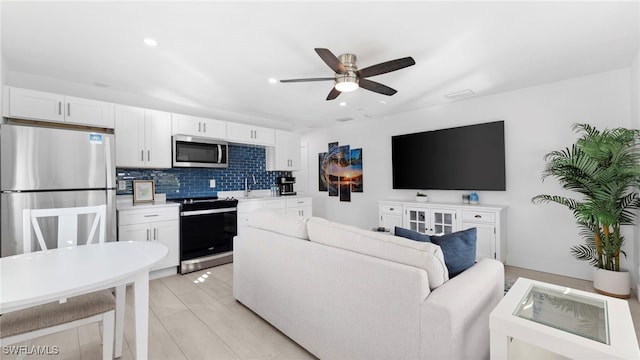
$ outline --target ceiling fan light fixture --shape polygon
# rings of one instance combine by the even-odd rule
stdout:
[[[358,79],[354,72],[353,74],[347,74],[336,77],[335,84],[335,89],[341,92],[351,92],[356,90],[359,88]]]

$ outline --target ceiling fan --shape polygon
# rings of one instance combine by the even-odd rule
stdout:
[[[390,96],[398,92],[394,89],[366,78],[398,70],[415,64],[414,58],[406,57],[377,64],[358,70],[356,63],[356,56],[353,54],[343,54],[337,57],[329,50],[325,48],[315,48],[316,52],[320,57],[335,73],[334,77],[311,78],[280,80],[281,83],[324,81],[333,80],[335,83],[334,87],[329,93],[326,100],[333,100],[343,92],[355,91],[359,87],[378,93]]]

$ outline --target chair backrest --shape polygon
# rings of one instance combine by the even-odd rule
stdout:
[[[42,232],[38,222],[38,218],[51,217],[57,217],[58,221],[58,235],[57,233],[58,248],[76,246],[78,245],[78,219],[79,215],[88,214],[96,214],[90,229],[86,244],[92,243],[95,237],[96,231],[98,231],[98,239],[99,243],[105,242],[106,226],[106,205],[100,205],[96,206],[41,209],[23,209],[23,239],[24,253],[28,253],[32,251],[32,228],[33,228],[41,250],[47,250],[47,246]]]

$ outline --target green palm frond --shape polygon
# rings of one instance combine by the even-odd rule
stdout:
[[[551,151],[544,156],[545,164],[542,174],[543,181],[548,177],[554,177],[564,189],[571,190],[583,195],[583,199],[579,200],[556,195],[537,195],[532,198],[532,203],[556,203],[567,207],[573,214],[579,226],[579,233],[585,244],[572,247],[571,252],[577,259],[587,261],[592,265],[619,271],[619,254],[627,255],[621,250],[624,239],[620,232],[620,226],[633,224],[636,216],[633,210],[640,209],[640,196],[637,192],[640,188],[640,130],[622,128],[599,130],[588,124],[573,124],[572,129],[581,135],[572,146],[561,150]]]

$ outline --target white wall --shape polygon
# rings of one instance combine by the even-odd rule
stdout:
[[[572,144],[578,136],[570,128],[574,122],[588,123],[599,128],[630,127],[630,69],[626,68],[550,84],[423,109],[383,119],[355,122],[302,135],[308,147],[310,192],[314,197],[314,215],[364,228],[377,226],[377,199],[412,199],[416,191],[392,190],[390,141],[392,135],[444,128],[498,120],[505,120],[506,164],[507,192],[479,192],[481,203],[508,205],[507,218],[508,264],[533,269],[587,279],[591,278],[591,269],[587,263],[576,260],[569,253],[570,246],[581,242],[572,214],[565,208],[554,204],[533,205],[530,198],[540,193],[574,195],[563,191],[553,178],[541,183],[540,177],[544,165],[543,156],[550,151],[563,148]],[[335,197],[328,197],[326,192],[318,192],[318,153],[327,151],[327,143],[338,141],[342,145],[363,148],[364,194],[352,194],[350,202],[341,202]],[[462,191],[429,191],[429,201],[460,202]],[[417,153],[415,166],[430,166],[421,163]]]
[[[630,95],[631,109],[631,116],[632,126],[637,129],[640,129],[640,48],[637,53],[634,61],[631,67],[630,85],[631,87]],[[636,224],[634,237],[635,251],[636,256],[634,260],[634,267],[635,271],[631,272],[635,274],[636,289],[640,290],[640,221],[637,221]]]

